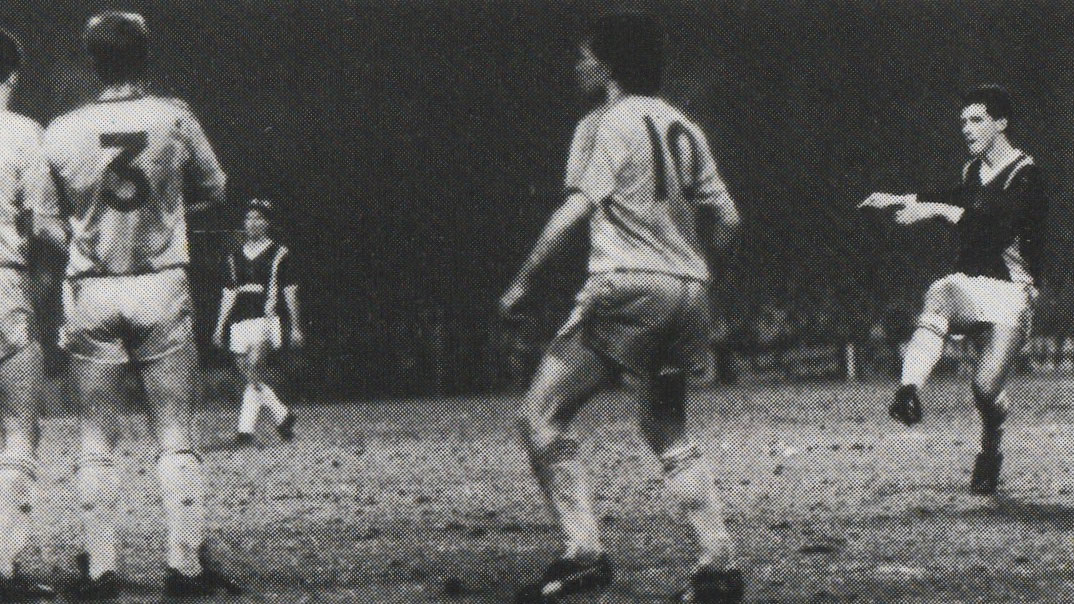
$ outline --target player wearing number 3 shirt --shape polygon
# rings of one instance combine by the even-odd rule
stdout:
[[[712,326],[706,289],[711,276],[702,251],[706,243],[723,242],[739,222],[735,205],[717,171],[703,132],[684,114],[658,97],[663,36],[656,22],[642,15],[619,15],[602,18],[581,46],[576,72],[584,92],[604,91],[606,102],[580,122],[572,142],[567,169],[565,201],[553,215],[516,280],[500,300],[501,312],[510,313],[527,293],[535,271],[561,246],[573,226],[588,221],[591,248],[588,281],[578,295],[576,307],[543,359],[529,391],[520,424],[524,445],[540,486],[567,539],[566,549],[537,582],[525,588],[518,601],[546,602],[561,595],[602,588],[612,581],[612,568],[599,537],[598,526],[578,457],[579,443],[568,427],[575,414],[597,390],[626,371],[641,383],[642,399],[639,421],[643,436],[664,467],[666,484],[697,536],[702,552],[690,583],[676,600],[687,602],[736,602],[742,597],[742,583],[711,467],[685,431],[686,378],[710,367]]]
[[[146,93],[145,78],[150,39],[145,20],[139,14],[108,12],[89,19],[83,36],[86,50],[105,88],[95,101],[55,119],[45,133],[45,148],[70,225],[71,239],[64,291],[64,321],[60,343],[70,354],[81,405],[80,450],[76,480],[85,537],[80,563],[81,578],[75,594],[80,599],[115,598],[121,582],[117,579],[116,514],[120,492],[113,451],[118,437],[119,394],[129,369],[138,372],[160,449],[157,463],[167,527],[165,588],[170,596],[209,595],[224,581],[206,562],[202,551],[205,501],[200,459],[193,447],[191,431],[196,362],[192,336],[190,295],[186,268],[189,262],[186,219],[188,202],[213,203],[224,201],[225,176],[199,123],[184,102]]]

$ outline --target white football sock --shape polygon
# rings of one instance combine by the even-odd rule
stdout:
[[[242,398],[242,404],[239,417],[238,430],[239,434],[253,434],[255,430],[257,420],[261,404],[261,400],[260,395],[252,384],[248,384],[245,389]]]
[[[117,563],[117,533],[116,520],[119,497],[119,482],[114,460],[106,457],[84,458],[79,461],[76,473],[76,479],[85,544],[84,548],[89,557],[89,577],[96,579],[107,571],[115,571]]]
[[[914,333],[906,349],[903,361],[901,385],[911,385],[921,388],[932,372],[942,355],[944,343],[944,337],[929,329],[923,328],[917,328]]]
[[[271,387],[266,384],[261,384],[261,390],[262,402],[270,411],[273,415],[277,425],[282,423],[289,413],[289,409],[285,406]]]
[[[14,558],[19,554],[29,541],[32,525],[32,516],[37,494],[36,474],[38,465],[32,458],[7,455],[0,455],[0,575],[10,578],[14,571]]]
[[[681,511],[693,528],[702,551],[698,566],[712,566],[718,569],[727,568],[733,564],[735,548],[726,526],[721,499],[712,470],[696,446],[689,445],[663,453],[660,457],[664,470],[665,483]]]
[[[204,490],[201,472],[201,462],[191,450],[163,453],[158,462],[158,476],[160,481],[167,528],[167,565],[189,576],[196,576],[202,572],[198,554],[204,539]]]

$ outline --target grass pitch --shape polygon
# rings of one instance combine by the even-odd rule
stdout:
[[[1005,440],[1006,463],[999,497],[981,498],[968,494],[969,470],[977,448],[978,424],[965,382],[943,382],[925,390],[926,422],[909,430],[886,417],[891,385],[754,385],[694,393],[690,428],[715,459],[733,533],[748,571],[750,602],[1074,602],[1074,480],[1070,473],[1074,439],[1074,386],[1069,380],[1021,378],[1012,390],[1015,406]],[[263,424],[258,449],[226,450],[238,406],[216,406],[198,416],[207,474],[209,543],[228,569],[254,591],[233,602],[509,602],[518,585],[533,578],[557,553],[560,541],[514,437],[512,422],[518,396],[488,398],[355,402],[301,408],[296,442],[283,445]],[[673,516],[655,461],[644,448],[632,420],[634,405],[627,391],[597,398],[577,422],[607,544],[619,573],[614,586],[603,595],[568,602],[662,602],[685,581],[696,550],[687,529]],[[121,508],[121,573],[133,583],[124,602],[160,602],[163,547],[161,511],[151,444],[141,415],[122,418],[134,435],[120,444],[126,494]],[[72,579],[78,532],[72,489],[74,420],[60,418],[45,422],[42,454],[41,538],[23,562],[32,574],[65,583]]]

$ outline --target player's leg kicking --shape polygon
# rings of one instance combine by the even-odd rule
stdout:
[[[1015,360],[1027,341],[1032,307],[1032,293],[1028,286],[997,280],[956,274],[940,279],[929,288],[919,323],[905,354],[901,385],[890,408],[891,415],[909,426],[921,420],[922,412],[918,393],[940,358],[945,338],[951,325],[982,329],[975,337],[979,353],[972,386],[975,401],[982,418],[981,451],[976,459],[971,480],[971,490],[977,494],[987,495],[995,492],[1003,458],[1000,449],[1003,423],[1010,409],[1004,387]]]

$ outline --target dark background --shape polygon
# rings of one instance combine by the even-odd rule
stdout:
[[[607,3],[553,2],[266,0],[135,2],[6,0],[0,7],[1,23],[21,36],[29,56],[15,99],[16,108],[44,122],[85,100],[95,87],[79,49],[80,30],[89,13],[112,7],[145,13],[153,33],[154,88],[187,99],[201,119],[231,179],[231,199],[236,205],[254,194],[272,196],[282,208],[281,233],[302,261],[304,296],[311,340],[308,382],[322,392],[353,394],[474,391],[490,384],[490,366],[502,361],[492,307],[556,203],[569,136],[587,106],[573,91],[571,75],[578,32]],[[632,2],[619,6],[652,10],[663,18],[669,38],[666,96],[687,109],[709,133],[721,170],[745,217],[744,240],[737,259],[722,262],[718,303],[734,332],[765,307],[796,306],[803,323],[827,326],[808,337],[858,339],[879,319],[912,316],[926,279],[943,268],[950,240],[940,227],[900,233],[852,209],[871,190],[903,191],[953,184],[966,157],[957,122],[960,92],[988,81],[1009,87],[1017,101],[1013,139],[1049,170],[1054,190],[1051,220],[1057,254],[1041,329],[1067,330],[1070,302],[1071,193],[1067,177],[1073,167],[1074,5],[1068,2],[797,2],[740,0],[732,2]],[[221,257],[239,213],[232,211],[191,221],[203,341],[216,312]],[[582,259],[565,257],[547,272],[525,340],[540,341],[560,317],[581,277]]]

